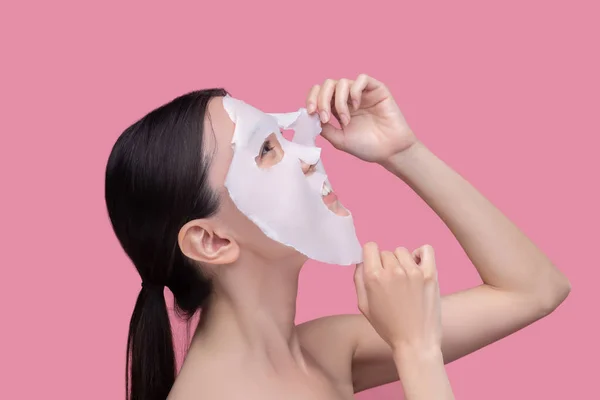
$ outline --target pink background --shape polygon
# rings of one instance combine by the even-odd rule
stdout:
[[[598,2],[505,1],[494,5],[482,1],[434,2],[365,1],[352,6],[348,1],[310,2],[265,1],[199,2],[158,7],[146,2],[3,2],[0,8],[0,144],[2,265],[0,362],[1,370],[0,398],[123,399],[126,332],[140,281],[110,230],[103,199],[103,174],[108,153],[119,132],[144,113],[183,92],[209,86],[224,86],[232,93],[268,111],[287,111],[302,106],[308,87],[327,78],[353,77],[364,71],[389,85],[415,133],[437,154],[467,178],[515,222],[566,272],[574,287],[568,300],[550,317],[447,367],[458,399],[598,399],[598,314],[599,164],[600,82]],[[375,240],[388,249],[400,245],[413,248],[427,242],[436,248],[444,294],[478,284],[478,276],[457,243],[435,215],[402,182],[377,167],[360,162],[323,144],[326,167],[342,199],[354,212],[361,241]],[[323,315],[357,311],[351,270],[310,263],[301,276],[298,322]],[[400,399],[400,384],[394,384],[359,395],[358,399]]]

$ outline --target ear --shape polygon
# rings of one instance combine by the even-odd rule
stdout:
[[[189,258],[202,263],[217,264],[230,264],[236,261],[239,257],[240,249],[236,241],[222,232],[220,233],[210,221],[206,220],[194,220],[187,223],[180,229],[178,237],[178,243],[183,254]]]

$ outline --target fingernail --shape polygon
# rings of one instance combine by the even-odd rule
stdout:
[[[344,125],[348,125],[349,121],[349,119],[347,115],[344,114],[340,116],[342,124]]]
[[[356,100],[352,100],[352,105],[355,110],[358,109],[358,101]]]
[[[315,107],[314,104],[315,103],[309,103],[307,109],[308,112],[311,113],[313,112]]]
[[[328,118],[328,113],[325,111],[321,111],[320,114],[321,121],[324,123],[327,122]]]

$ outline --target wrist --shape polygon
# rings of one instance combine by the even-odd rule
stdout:
[[[445,368],[444,361],[440,346],[431,345],[429,346],[410,346],[396,347],[394,351],[394,359],[398,373],[399,378],[401,382],[407,399],[440,399],[449,400],[454,398]]]
[[[403,364],[407,363],[412,365],[417,364],[425,364],[443,362],[443,355],[441,350],[441,346],[434,344],[399,344],[392,347],[393,352],[393,356],[397,364],[398,363]]]
[[[386,159],[381,162],[380,161],[380,165],[387,170],[397,175],[401,174],[402,171],[410,167],[426,149],[425,145],[417,140],[407,148],[399,152],[392,155]]]

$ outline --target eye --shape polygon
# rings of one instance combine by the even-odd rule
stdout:
[[[269,140],[266,140],[263,145],[260,152],[260,156],[261,158],[265,156],[268,153],[273,150],[273,148]]]

